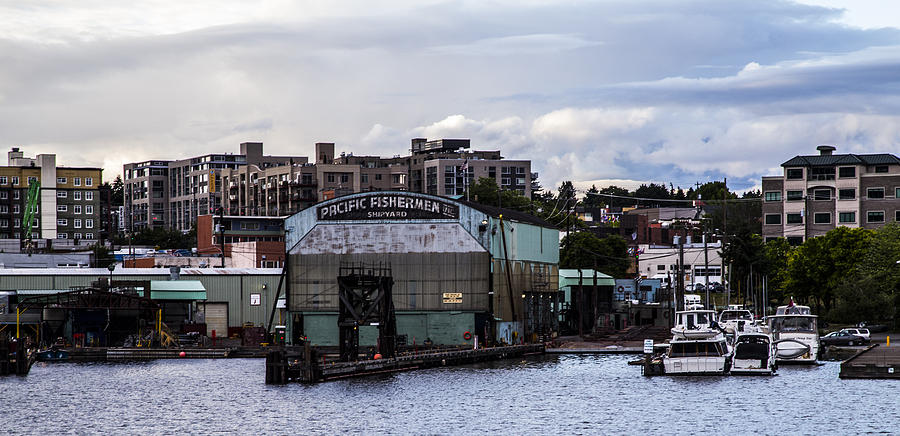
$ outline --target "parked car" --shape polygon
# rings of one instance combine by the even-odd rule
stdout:
[[[819,339],[822,346],[841,345],[847,345],[852,346],[865,344],[869,343],[869,339],[859,336],[854,335],[844,331],[838,331],[827,334]]]
[[[870,339],[870,331],[866,328],[845,328],[840,331],[849,333],[852,335],[860,336],[868,340]]]

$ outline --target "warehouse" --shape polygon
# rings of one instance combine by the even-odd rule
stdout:
[[[16,318],[15,303],[20,299],[38,295],[53,295],[86,288],[101,279],[116,282],[148,282],[150,286],[150,297],[162,307],[164,322],[176,329],[186,322],[202,321],[206,326],[206,334],[211,336],[214,329],[219,337],[239,334],[243,325],[266,326],[276,304],[276,293],[282,269],[242,268],[193,268],[172,270],[156,268],[120,268],[110,271],[105,268],[47,268],[43,269],[21,268],[16,269],[0,269],[0,329],[14,331]],[[33,324],[40,322],[39,313],[29,313],[21,319]],[[279,323],[284,321],[285,312],[277,308],[272,322]]]
[[[339,319],[342,303],[338,278],[350,271],[375,271],[390,278],[392,307],[396,317],[396,331],[401,343],[472,344],[474,340],[506,342],[517,342],[552,336],[558,329],[558,286],[559,232],[548,223],[525,213],[430,195],[405,192],[378,191],[348,195],[326,201],[289,217],[285,223],[288,252],[288,281],[289,339],[304,338],[317,345],[337,345],[339,341]],[[359,324],[359,345],[374,345],[378,336],[376,322]]]

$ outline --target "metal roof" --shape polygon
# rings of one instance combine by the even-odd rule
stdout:
[[[18,290],[15,292],[19,295],[52,295],[71,291],[71,289],[50,289],[48,290]]]
[[[158,281],[150,281],[151,295],[151,299],[156,300],[207,300],[207,293],[205,288],[201,282],[197,280],[188,280]]]
[[[111,274],[107,268],[0,268],[0,276],[51,276],[55,275],[70,276],[100,276],[107,277]],[[283,272],[281,268],[182,268],[178,274],[184,276],[215,275],[279,275]],[[144,275],[153,276],[170,275],[169,268],[125,268],[117,267],[112,273],[113,277],[124,275],[135,276]]]
[[[900,158],[891,154],[865,154],[861,155],[851,154],[836,154],[832,155],[817,155],[797,156],[783,163],[781,167],[812,166],[853,165],[863,164],[868,165],[891,164],[900,164]]]

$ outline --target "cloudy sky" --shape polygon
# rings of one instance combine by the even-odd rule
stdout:
[[[122,163],[153,158],[178,158],[213,152],[237,152],[240,141],[264,141],[266,154],[311,155],[315,141],[335,142],[338,151],[386,155],[407,153],[411,137],[471,138],[476,149],[501,149],[505,157],[531,159],[545,187],[570,179],[580,186],[661,182],[684,186],[726,177],[734,190],[757,187],[760,176],[777,172],[780,163],[797,154],[814,154],[816,144],[835,144],[840,152],[900,152],[900,5],[872,0],[810,0],[794,1],[668,0],[544,1],[540,0],[414,1],[163,1],[32,0],[0,2],[0,146],[21,146],[27,154],[56,153],[63,164],[103,166],[107,179],[121,173]]]

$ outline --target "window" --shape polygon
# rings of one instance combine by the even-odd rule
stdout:
[[[74,191],[74,200],[81,200],[82,198],[81,191]]]
[[[781,192],[779,191],[769,191],[765,193],[765,201],[781,201]]]
[[[14,221],[14,227],[16,228],[20,228],[21,226],[21,219],[19,218],[15,218]]]
[[[781,215],[779,214],[766,214],[765,217],[765,224],[770,225],[780,225],[781,223]]]
[[[803,237],[797,236],[790,236],[786,238],[789,245],[793,246],[797,246],[802,245],[803,241]]]
[[[57,211],[60,212],[67,212],[67,205],[57,205]]]
[[[855,167],[840,167],[839,170],[839,177],[842,178],[854,178],[855,176]]]
[[[362,175],[361,173],[361,183],[367,183],[369,182],[369,178],[367,173],[363,173]]]
[[[839,223],[855,223],[856,221],[855,216],[855,212],[840,212],[839,215]]]
[[[900,187],[896,187],[898,188],[895,188],[895,198],[900,199]]]
[[[27,178],[27,182],[30,186],[31,182],[37,182],[37,177],[33,176],[31,176]]]
[[[787,200],[789,201],[802,200],[803,198],[803,192],[801,191],[787,191]]]
[[[895,221],[896,221],[900,222],[900,210],[896,210],[895,213]]]
[[[57,235],[57,239],[68,239],[68,235],[65,233],[58,233]]]
[[[665,271],[665,265],[659,264],[661,265],[657,265],[657,270],[660,271]]]
[[[375,180],[378,181],[382,180],[382,174],[375,174]]]
[[[80,177],[76,177],[72,179],[74,180],[74,186],[81,186],[81,179]]]
[[[830,224],[831,222],[831,218],[830,213],[826,212],[824,213],[815,213],[814,216],[814,223],[817,224]]]
[[[872,223],[877,223],[884,222],[885,217],[883,211],[868,211],[867,214],[867,222]]]
[[[884,188],[868,188],[867,191],[867,195],[868,199],[883,199],[884,197]]]
[[[66,184],[67,182],[67,178],[65,177],[58,177],[57,180],[57,184]]]
[[[85,235],[85,239],[92,240],[94,239],[94,234],[92,233],[86,233]]]
[[[85,191],[84,196],[85,196],[85,200],[92,201],[93,199],[93,192],[91,191]]]
[[[243,230],[259,230],[259,223],[255,222],[242,222],[240,226],[242,231]]]
[[[855,189],[851,188],[849,189],[840,189],[838,193],[838,199],[841,200],[851,200],[855,199]]]
[[[0,205],[0,213],[7,213],[9,212],[9,208],[8,205]]]
[[[332,184],[335,180],[335,175],[332,173],[328,173],[326,176],[328,182],[332,182]]]
[[[81,214],[82,212],[82,206],[80,205],[74,205],[73,208],[73,213],[76,214]]]
[[[85,222],[85,228],[93,228],[94,226],[94,220],[92,219],[86,219]]]
[[[341,183],[348,183],[349,181],[349,175],[347,174],[341,174]]]
[[[810,180],[835,180],[835,167],[815,167],[811,168],[809,175]]]
[[[799,213],[788,213],[786,219],[786,223],[789,224],[801,224],[803,221],[802,215]]]
[[[93,185],[91,177],[87,177],[86,179],[85,177],[85,186],[91,186]]]
[[[15,190],[13,193],[13,199],[17,200],[20,199],[21,193],[19,190]]]
[[[803,179],[803,169],[801,168],[792,168],[786,170],[786,178],[789,180],[796,180]]]
[[[8,183],[8,179],[7,176],[0,176],[0,185],[5,185]]]
[[[8,199],[8,191],[0,191],[0,199]]]
[[[73,223],[74,228],[81,228],[82,226],[82,220],[80,219],[75,219],[74,218]]]
[[[19,177],[17,176],[12,176],[11,179],[11,184],[14,185],[18,185],[19,183]]]
[[[16,214],[20,213],[20,204],[14,204],[13,207],[13,213],[17,213]]]
[[[57,191],[57,198],[67,198],[67,191]]]
[[[889,168],[888,165],[878,165],[874,167],[875,173],[887,173],[889,172]]]
[[[57,221],[57,225],[60,226],[67,226],[68,224],[68,223],[67,219],[58,219]]]
[[[82,233],[74,233],[73,236],[74,239],[82,239]]]
[[[814,200],[830,200],[831,198],[830,194],[830,190],[826,189],[818,189],[814,190]]]
[[[84,213],[87,214],[93,214],[93,206],[91,205],[85,205],[84,208]]]

